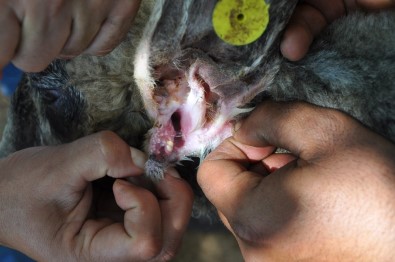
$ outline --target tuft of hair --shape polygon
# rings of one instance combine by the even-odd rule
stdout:
[[[154,181],[159,181],[163,179],[164,178],[164,174],[167,167],[164,163],[161,163],[150,157],[147,161],[145,165],[145,170],[147,177]]]

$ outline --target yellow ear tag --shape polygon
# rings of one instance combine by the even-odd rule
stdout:
[[[250,44],[259,38],[264,32],[269,22],[269,5],[263,0],[219,0],[214,9],[212,17],[212,21],[214,30],[218,36],[220,38],[229,44],[238,46]]]

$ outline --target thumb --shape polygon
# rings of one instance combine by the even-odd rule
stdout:
[[[350,141],[346,135],[353,132],[345,132],[345,121],[350,121],[350,118],[336,110],[323,108],[302,102],[283,102],[265,101],[253,111],[251,115],[243,121],[240,128],[235,132],[234,136],[235,140],[241,143],[257,147],[275,146],[285,149],[306,160],[314,156],[319,153],[324,153],[332,148],[333,144],[342,145],[339,140]]]
[[[229,205],[229,203],[237,203],[244,198],[244,195],[260,183],[264,176],[250,171],[251,164],[259,162],[262,159],[271,154],[273,150],[272,147],[254,148],[239,143],[232,138],[228,138],[217,147],[214,151],[209,154],[199,167],[197,175],[198,182],[204,193],[210,201],[219,211],[227,216],[231,216],[235,209],[233,205]]]
[[[113,132],[104,131],[77,140],[71,143],[63,145],[56,162],[53,164],[57,164],[59,169],[68,173],[68,177],[72,177],[74,184],[79,184],[84,185],[88,182],[101,178],[107,175],[114,178],[120,178],[128,176],[139,175],[143,174],[144,170],[144,165],[146,158],[142,152],[136,149],[132,148]]]

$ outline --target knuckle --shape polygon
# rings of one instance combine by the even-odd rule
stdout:
[[[123,28],[115,28],[109,32],[108,33],[109,30],[107,26],[107,31],[103,32],[103,37],[98,40],[100,41],[96,40],[95,50],[91,50],[96,55],[102,56],[107,54],[114,50],[125,38],[126,34],[127,34],[128,30]]]
[[[66,47],[68,48],[63,48],[63,50],[62,50],[60,55],[68,58],[73,58],[81,54],[84,51],[80,48],[74,47]]]
[[[135,1],[125,0],[123,1],[119,1],[118,5],[114,7],[113,11],[115,11],[112,13],[117,14],[117,15],[121,20],[126,21],[131,21],[135,16],[138,10],[139,4],[140,6],[140,1]]]
[[[161,252],[158,256],[158,260],[161,261],[170,261],[174,259],[176,255],[176,250],[165,250]]]
[[[349,146],[354,141],[357,136],[355,136],[356,121],[354,119],[342,112],[337,110],[327,110],[325,117],[323,117],[324,121],[327,121],[326,126],[326,130],[322,130],[328,135],[328,142],[330,142],[338,147],[342,145],[345,146]]]
[[[343,140],[347,132],[346,126],[347,122],[345,115],[340,112],[335,110],[330,110],[325,109],[321,110],[319,118],[311,122],[317,125],[319,132],[317,132],[321,141],[325,144],[329,145],[337,143],[341,140]]]
[[[111,52],[115,47],[116,45],[114,42],[113,44],[109,44],[111,45],[104,47],[106,48],[97,49],[93,49],[88,52],[87,53],[87,54],[95,56],[104,56]]]
[[[89,45],[89,39],[79,38],[81,37],[76,37],[73,39],[69,40],[69,41],[63,48],[61,52],[61,55],[69,56],[70,57],[74,57],[79,55],[83,53],[84,49]]]
[[[254,223],[249,223],[241,222],[237,220],[232,220],[230,219],[228,220],[231,226],[232,230],[234,234],[239,240],[252,246],[259,246],[266,239],[265,234],[269,235],[269,234],[273,229],[273,227],[268,223],[262,220],[262,224],[260,229],[255,228],[251,225]]]
[[[119,143],[120,138],[113,132],[111,131],[102,131],[100,132],[95,134],[93,138],[94,140],[95,146],[96,144],[99,148],[104,161],[107,162],[111,162],[116,159],[114,159],[116,154],[114,154],[114,150],[116,150]]]
[[[94,43],[97,36],[100,32],[100,26],[95,24],[87,24],[83,27],[78,29],[74,29],[70,32],[69,37],[67,41],[62,50],[62,54],[70,56],[76,56],[81,54]]]
[[[105,36],[106,32],[103,32],[103,37],[94,40],[86,50],[84,50],[84,53],[89,55],[100,56],[104,56],[108,54],[114,50],[121,42],[123,38],[122,38],[121,34],[117,34],[116,31],[112,31],[111,34],[106,35]]]
[[[119,30],[120,28],[124,26],[126,18],[122,16],[111,16],[107,18],[106,22],[108,25],[113,27]]]
[[[99,144],[100,143],[103,146],[107,145],[109,141],[113,142],[111,141],[118,139],[118,137],[114,132],[108,130],[102,131],[101,131],[95,134],[95,138]]]
[[[338,110],[325,108],[313,108],[299,107],[298,123],[306,132],[306,137],[308,137],[307,143],[309,144],[309,150],[312,155],[319,156],[323,154],[325,155],[335,149],[343,148],[350,144],[353,132],[350,123],[350,117]]]
[[[148,261],[152,259],[157,257],[161,253],[162,245],[161,240],[156,238],[150,238],[148,237],[144,239],[139,239],[138,244],[134,247],[133,254],[131,255],[135,256],[135,250],[138,250],[138,254],[139,258],[143,261]]]
[[[64,7],[66,3],[67,5],[67,1],[63,0],[52,0],[48,2],[46,2],[47,8],[47,16],[51,17],[55,17],[59,16],[63,11],[64,13],[65,8]]]
[[[139,191],[139,195],[136,195],[134,200],[136,203],[136,208],[138,208],[140,214],[151,214],[152,212],[153,206],[157,201],[156,197],[148,190],[142,189]]]

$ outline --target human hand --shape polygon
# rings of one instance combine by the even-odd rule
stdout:
[[[321,108],[303,103],[278,103],[267,101],[255,110],[243,123],[232,139],[228,139],[209,155],[198,170],[198,181],[207,197],[216,207],[224,223],[235,236],[246,261],[375,261],[391,261],[395,256],[395,145],[369,130],[353,119],[338,111]],[[273,154],[273,145],[289,150],[292,154]]]
[[[395,7],[395,1],[389,0],[334,0],[330,1],[324,0],[306,0],[300,2],[297,6],[293,15],[285,31],[281,45],[281,51],[284,57],[292,61],[297,61],[304,57],[313,41],[314,37],[318,35],[325,27],[336,19],[344,15],[357,9],[377,10]]]
[[[132,21],[137,12],[140,2],[139,0],[116,0],[112,1],[100,0],[25,0],[21,1],[7,0],[0,0],[0,24],[4,26],[0,27],[0,70],[11,61],[22,70],[29,72],[38,72],[44,70],[54,58],[60,55],[66,59],[84,53],[95,55],[103,55],[108,53],[119,44],[128,31]]]
[[[69,144],[51,147],[36,147],[19,151],[0,161],[1,170],[0,183],[0,244],[17,249],[38,261],[131,261],[168,260],[176,251],[189,220],[192,204],[192,191],[185,181],[176,177],[176,173],[166,174],[164,180],[154,184],[155,194],[120,178],[131,177],[136,178],[143,173],[144,155],[139,151],[131,148],[112,132],[102,132],[78,140]],[[108,198],[96,199],[90,182],[106,176],[116,178],[113,188],[115,200],[123,217],[123,221],[117,222],[103,216],[107,210],[113,212]],[[104,200],[96,203],[95,200]]]

